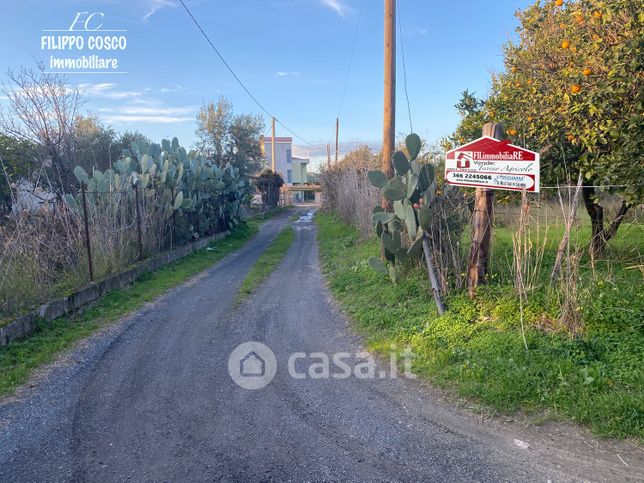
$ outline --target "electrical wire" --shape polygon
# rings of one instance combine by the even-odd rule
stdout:
[[[337,116],[335,117],[339,118],[343,107],[353,62],[361,21],[363,15],[365,0],[362,0],[358,18],[355,29],[352,46],[344,82],[343,89],[339,106]]]
[[[409,123],[410,128],[410,132],[413,132],[412,116],[411,111],[407,83],[407,75],[405,55],[404,46],[403,35],[401,23],[400,6],[401,0],[398,0],[396,3],[398,22],[399,38],[400,38],[401,50],[403,69],[403,83],[407,106]]]
[[[314,144],[299,135],[289,128],[281,121],[277,117],[272,115],[259,101],[246,86],[234,71],[219,51],[191,12],[185,4],[183,0],[178,0],[203,36],[224,65],[232,75],[237,82],[258,107],[268,116],[271,118],[275,118],[276,122],[278,123],[294,136],[312,147],[319,148],[320,146]]]

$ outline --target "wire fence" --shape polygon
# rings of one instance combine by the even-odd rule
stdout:
[[[229,229],[238,223],[228,211],[231,204],[223,194],[221,199],[209,199],[207,209],[197,200],[197,205],[189,209],[174,207],[175,194],[166,189],[128,187],[117,190],[87,190],[83,188],[61,197],[41,199],[38,203],[14,204],[14,209],[0,220],[0,320],[13,316],[53,298],[124,270],[141,260]],[[239,205],[239,211],[235,216],[240,219],[253,210],[258,211],[287,203],[278,188],[276,200],[257,191]]]

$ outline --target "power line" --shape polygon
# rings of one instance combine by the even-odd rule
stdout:
[[[350,76],[351,70],[356,48],[360,25],[363,13],[365,2],[365,0],[362,0],[358,18],[354,34],[352,46],[346,73],[344,83],[341,99],[338,111],[336,118],[339,118],[342,110]]]
[[[401,50],[403,69],[403,79],[404,91],[406,99],[410,129],[410,132],[413,132],[413,128],[411,111],[409,98],[407,84],[407,74],[406,67],[404,46],[402,28],[401,24],[400,5],[401,1],[399,0],[396,5],[398,12],[397,11],[398,23],[398,27],[400,38]]]
[[[254,102],[265,114],[271,118],[275,117],[276,121],[295,137],[306,143],[313,147],[319,148],[320,146],[314,144],[305,139],[297,134],[269,112],[250,91],[241,80],[234,71],[219,51],[188,8],[185,4],[183,0],[178,0],[208,43],[219,58],[237,82]]]

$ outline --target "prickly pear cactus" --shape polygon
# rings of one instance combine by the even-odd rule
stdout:
[[[376,235],[380,238],[386,260],[395,263],[403,263],[410,258],[419,257],[423,230],[428,230],[431,216],[431,204],[435,196],[434,169],[433,165],[419,163],[417,159],[421,148],[421,141],[418,135],[410,133],[405,142],[409,157],[402,151],[396,151],[391,158],[396,175],[388,180],[382,171],[370,171],[367,176],[371,184],[381,189],[382,196],[393,203],[394,213],[389,213],[379,206],[374,207],[372,217]],[[411,243],[408,247],[403,242],[405,232]]]

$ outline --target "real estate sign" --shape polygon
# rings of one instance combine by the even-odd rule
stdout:
[[[539,183],[540,165],[538,153],[510,144],[510,140],[499,140],[486,136],[446,152],[445,179],[447,183],[454,185],[520,191],[539,192]]]

